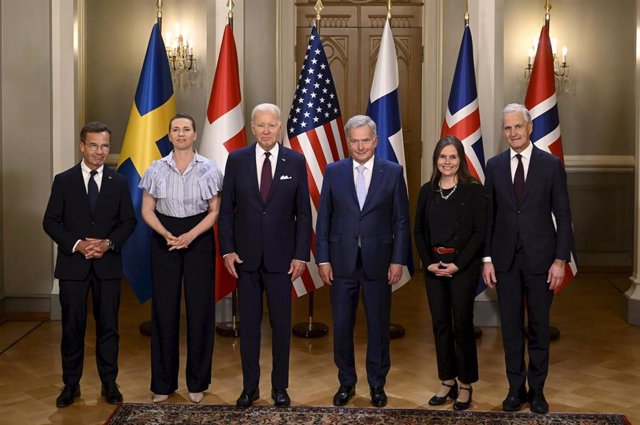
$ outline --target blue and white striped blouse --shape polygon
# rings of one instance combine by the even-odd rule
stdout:
[[[208,201],[222,191],[223,176],[215,162],[200,155],[196,152],[193,159],[181,176],[174,161],[173,151],[166,156],[159,160],[154,161],[145,173],[138,187],[143,189],[156,199],[156,211],[161,214],[173,217],[183,218],[199,214],[208,210]]]

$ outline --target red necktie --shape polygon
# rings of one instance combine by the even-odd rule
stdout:
[[[519,154],[515,154],[518,161],[518,164],[515,172],[514,177],[513,183],[514,193],[518,202],[521,202],[524,192],[525,182],[524,173],[524,169],[522,161],[522,156]]]
[[[263,202],[266,203],[267,201],[271,186],[273,177],[272,176],[272,171],[270,159],[271,153],[269,152],[265,152],[265,159],[263,163],[261,174],[261,180],[260,191]]]

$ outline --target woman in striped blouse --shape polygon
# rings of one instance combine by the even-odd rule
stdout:
[[[170,120],[168,137],[173,146],[173,151],[163,158],[153,162],[144,175],[139,185],[144,191],[142,206],[142,218],[154,231],[151,243],[152,293],[151,389],[153,402],[163,402],[178,388],[180,307],[182,288],[183,283],[187,320],[187,351],[186,380],[190,400],[195,403],[201,402],[211,380],[212,356],[214,339],[215,313],[214,289],[215,245],[213,227],[218,217],[223,176],[214,162],[198,154],[193,147],[197,136],[193,118],[185,114],[178,114]]]

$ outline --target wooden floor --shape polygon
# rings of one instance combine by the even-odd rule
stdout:
[[[622,294],[630,284],[626,275],[591,275],[583,274],[555,297],[551,323],[562,331],[560,338],[552,343],[550,375],[545,389],[552,411],[575,412],[623,413],[634,423],[640,424],[640,328],[628,325],[623,319],[624,304]],[[0,326],[0,424],[102,424],[114,409],[101,399],[99,381],[95,367],[94,329],[90,321],[86,343],[85,372],[81,382],[82,396],[72,407],[56,409],[55,400],[61,387],[59,343],[61,330],[60,322],[6,322]],[[394,295],[392,321],[402,324],[407,330],[406,336],[391,342],[392,364],[386,388],[391,408],[428,408],[427,402],[438,386],[433,338],[424,288],[418,277]],[[329,406],[337,385],[337,374],[332,358],[332,343],[330,334],[324,338],[307,340],[294,337],[292,342],[290,392],[294,405]],[[119,384],[127,402],[146,402],[150,400],[149,385],[150,377],[149,338],[138,334],[138,324],[150,317],[150,304],[138,305],[129,287],[124,287],[120,317],[121,347]],[[473,410],[498,410],[507,390],[500,334],[497,328],[483,328],[483,335],[478,344],[481,380],[474,385]],[[233,404],[242,389],[239,342],[232,338],[217,337],[214,352],[212,384],[203,402],[209,404]],[[366,327],[360,307],[356,335],[356,358],[360,380],[356,397],[350,406],[370,407],[364,365]],[[267,320],[263,321],[263,337],[261,398],[257,404],[270,405],[270,333]],[[322,288],[316,294],[316,320],[330,324],[328,289]],[[306,320],[307,298],[294,302],[294,323]],[[181,366],[180,389],[168,402],[187,403],[182,362]]]

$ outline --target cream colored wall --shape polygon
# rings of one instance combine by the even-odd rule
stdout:
[[[2,202],[2,228],[4,294],[7,298],[7,309],[48,311],[52,275],[51,242],[42,229],[42,217],[50,193],[51,177],[51,65],[50,48],[51,14],[49,3],[38,0],[3,0],[1,4],[2,55],[1,84]]]

